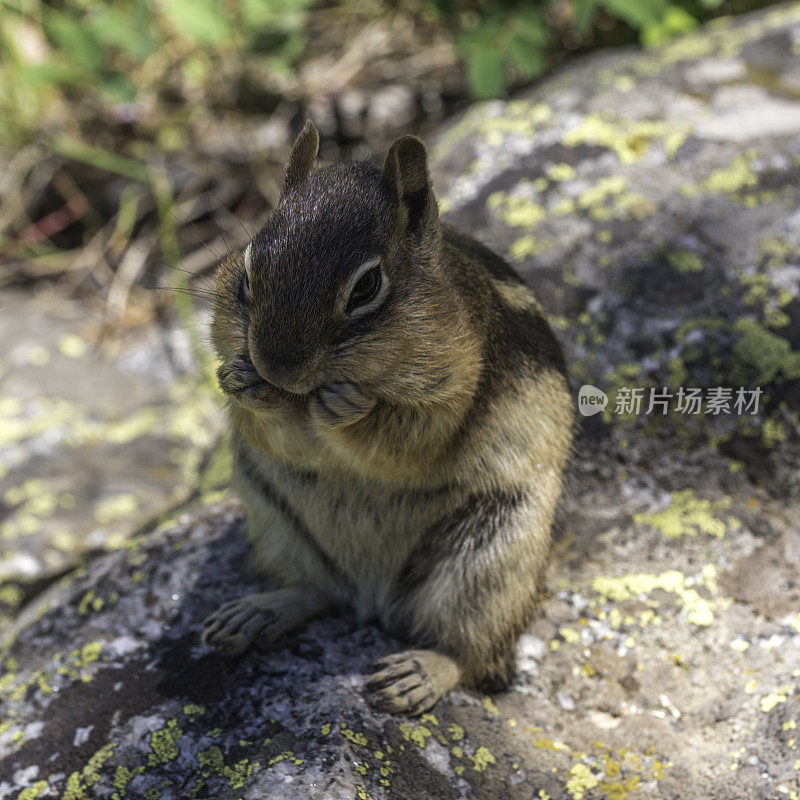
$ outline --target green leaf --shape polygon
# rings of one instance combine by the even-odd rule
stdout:
[[[647,47],[656,46],[672,38],[689,32],[698,26],[698,21],[681,7],[677,6],[670,6],[666,11],[662,21],[656,24],[650,24],[643,26],[640,32],[640,41]]]
[[[101,88],[103,92],[116,102],[134,102],[137,96],[137,88],[129,78],[123,74],[113,74],[104,79]]]
[[[597,4],[597,0],[576,0],[576,27],[579,33],[584,35],[588,33],[594,20]]]
[[[230,38],[231,28],[227,18],[220,4],[215,0],[163,0],[162,5],[163,13],[175,29],[177,33],[199,45],[220,45]]]
[[[72,15],[65,12],[51,10],[45,17],[45,29],[62,52],[71,62],[90,73],[95,73],[101,68],[103,59],[103,49],[88,27]]]
[[[544,72],[546,65],[546,59],[543,49],[520,39],[514,39],[509,44],[507,48],[510,62],[521,72],[527,77],[531,78],[539,75]]]
[[[513,37],[527,42],[542,47],[548,42],[550,34],[546,21],[537,9],[524,9],[518,12],[512,12],[508,22],[513,33]]]
[[[467,70],[469,82],[473,95],[477,98],[487,98],[499,96],[505,88],[506,84],[504,65],[498,49],[483,47],[472,51],[467,58]]]
[[[599,4],[612,15],[624,21],[637,30],[647,24],[656,24],[663,18],[666,8],[666,0],[598,0]]]
[[[313,0],[240,0],[239,6],[243,25],[249,32],[257,32],[267,26],[276,26],[283,30],[299,30],[304,22],[305,12]]]
[[[69,66],[52,61],[46,61],[40,64],[24,64],[18,73],[20,83],[29,86],[37,88],[76,83],[82,79],[83,74],[81,70],[76,71],[74,67]]]
[[[142,19],[132,21],[130,13],[123,11],[121,7],[106,5],[98,7],[87,19],[88,25],[99,42],[106,48],[115,48],[124,52],[133,58],[140,61],[147,57],[155,48],[155,40],[146,21],[142,24]]]

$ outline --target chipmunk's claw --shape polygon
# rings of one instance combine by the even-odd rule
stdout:
[[[354,423],[366,416],[374,407],[376,403],[376,399],[365,394],[360,387],[353,383],[345,382],[323,387],[311,397],[310,408],[313,417],[321,424],[330,427],[346,426]]]
[[[409,650],[386,657],[377,661],[374,666],[378,670],[366,680],[366,686],[370,694],[370,702],[377,710],[394,713],[405,713],[411,715],[420,715],[434,706],[439,699],[458,683],[459,669],[453,660],[442,654],[427,650]]]
[[[259,635],[265,626],[275,622],[275,611],[256,600],[264,595],[250,595],[225,604],[203,621],[204,629],[202,636],[202,643],[230,656],[239,655],[245,651]]]
[[[251,594],[226,603],[203,621],[202,643],[229,656],[239,655],[254,644],[263,647],[270,645],[283,634],[298,627],[326,607],[325,600],[311,588],[299,586],[262,593]]]

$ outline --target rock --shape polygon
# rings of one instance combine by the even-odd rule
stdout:
[[[208,384],[199,384],[188,351],[188,338],[179,328],[163,326],[120,331],[116,337],[102,336],[97,312],[84,304],[42,291],[33,295],[7,289],[0,293],[0,336],[4,344],[0,367],[0,589],[0,626],[16,608],[52,580],[70,570],[86,552],[116,546],[147,520],[186,500],[196,490],[198,475],[225,429],[216,394]]]
[[[800,410],[800,102],[793,85],[800,77],[800,56],[794,43],[800,31],[800,10],[791,4],[708,29],[654,51],[591,56],[520,99],[476,105],[441,135],[435,148],[438,197],[446,214],[515,262],[535,288],[563,333],[575,386],[594,385],[608,394],[608,406],[590,425],[619,439],[645,433],[666,437],[687,448],[713,445],[738,461],[754,480],[772,473],[776,494],[800,492],[797,450]],[[680,387],[702,388],[700,413],[678,411]],[[626,389],[642,389],[640,411],[623,401]],[[743,405],[760,389],[758,408]],[[725,390],[716,406],[709,403],[716,388]],[[652,390],[657,401],[648,415]]]
[[[797,601],[799,534],[797,361],[800,330],[797,187],[800,140],[792,120],[750,116],[753,102],[780,115],[799,103],[790,90],[800,76],[794,45],[800,30],[800,6],[787,6],[711,27],[656,51],[593,55],[522,98],[477,106],[442,134],[435,149],[439,193],[452,216],[506,254],[525,251],[519,262],[561,328],[577,388],[589,382],[610,395],[606,412],[586,418],[539,613],[520,645],[519,671],[509,691],[486,697],[469,689],[453,692],[420,720],[377,714],[364,701],[363,678],[373,660],[401,645],[349,616],[320,619],[271,650],[227,661],[197,644],[202,618],[217,605],[263,585],[249,575],[237,502],[195,509],[177,522],[96,559],[25,607],[4,647],[0,685],[0,797],[122,798],[484,798],[590,800],[604,798],[789,798],[798,791],[800,616]],[[752,415],[615,414],[621,387],[677,389],[681,387],[763,387],[762,406]],[[736,136],[713,133],[720,118],[734,131]]]

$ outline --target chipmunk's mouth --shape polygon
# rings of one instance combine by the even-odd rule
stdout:
[[[286,375],[277,370],[266,368],[263,363],[248,354],[258,374],[266,384],[279,391],[298,397],[308,396],[322,385],[319,375],[315,374],[303,376],[299,379],[292,375]]]

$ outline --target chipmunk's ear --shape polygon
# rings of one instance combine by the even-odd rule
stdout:
[[[282,194],[285,194],[298,185],[308,176],[312,169],[319,150],[319,133],[312,121],[308,119],[292,145],[286,167],[284,184]]]
[[[383,173],[384,179],[405,215],[405,228],[415,239],[420,240],[427,231],[434,231],[438,226],[438,208],[433,194],[431,181],[428,169],[427,153],[424,143],[414,135],[405,135],[395,140],[388,153],[384,164]]]

